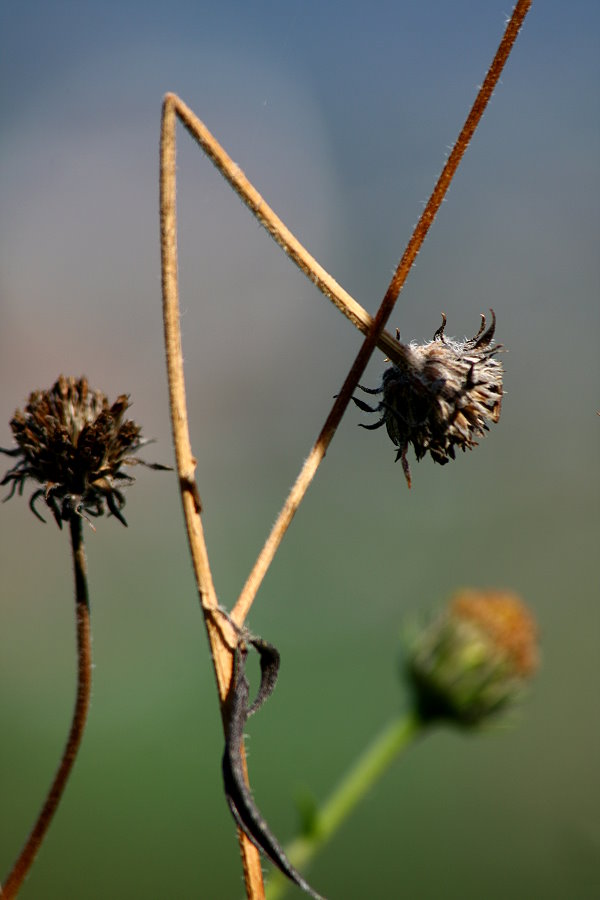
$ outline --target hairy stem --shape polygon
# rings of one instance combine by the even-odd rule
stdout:
[[[337,787],[310,821],[308,834],[298,837],[285,848],[285,853],[295,868],[304,871],[311,862],[355,809],[361,800],[383,776],[404,749],[423,732],[423,724],[417,716],[411,714],[394,720],[381,732],[347,772]],[[275,871],[269,880],[266,893],[268,900],[278,900],[287,891],[288,881]]]
[[[525,16],[531,4],[531,0],[519,0],[515,8],[485,79],[426,206],[415,228],[359,352],[319,435],[301,470],[234,607],[232,616],[240,626],[247,616],[261,583],[284,536],[324,456],[362,374],[380,337],[412,267],[492,94],[515,41]]]
[[[323,268],[280,219],[204,124],[182,100],[174,94],[166,94],[165,104],[172,108],[188,131],[259,222],[296,265],[341,312],[364,334],[369,333],[373,320],[367,311]],[[379,348],[392,359],[403,358],[403,350],[389,333],[382,332],[378,341]]]
[[[375,347],[379,346],[394,361],[401,361],[402,347],[383,329],[494,89],[532,0],[518,0],[498,50],[461,132],[410,240],[374,319],[322,268],[286,227],[193,112],[175,94],[167,94],[164,99],[161,138],[161,243],[164,322],[172,424],[184,513],[197,584],[209,637],[224,721],[227,717],[226,701],[232,674],[232,648],[236,642],[235,634],[224,618],[218,625],[217,600],[209,566],[200,513],[201,506],[195,479],[196,460],[192,457],[187,418],[179,321],[175,195],[175,132],[177,116],[266,230],[308,277],[367,336],[318,437],[243,588],[232,614],[238,625],[243,624],[276,551],[324,456],[359,380]],[[263,896],[259,855],[241,832],[240,839],[248,897]]]
[[[181,344],[177,260],[176,189],[176,115],[180,115],[177,99],[168,94],[164,99],[161,135],[160,182],[161,250],[163,308],[163,317],[172,427],[177,467],[185,521],[198,592],[206,626],[217,683],[222,717],[225,728],[229,712],[227,702],[233,669],[232,654],[237,642],[237,636],[225,617],[219,615],[217,597],[210,568],[201,515],[201,503],[195,479],[196,461],[192,454],[189,431]],[[265,897],[259,851],[239,828],[238,833],[247,897],[259,899]],[[245,769],[244,746],[241,750]]]
[[[70,520],[70,530],[73,558],[75,589],[75,605],[78,665],[76,701],[70,731],[60,764],[37,820],[21,852],[5,882],[2,895],[5,900],[15,898],[37,855],[58,806],[75,761],[81,742],[86,722],[90,699],[92,670],[90,615],[87,581],[87,567],[82,532],[82,518],[73,514]]]

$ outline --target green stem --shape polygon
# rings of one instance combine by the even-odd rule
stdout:
[[[90,618],[85,551],[83,542],[81,517],[73,514],[70,520],[70,528],[74,573],[78,668],[76,701],[70,731],[59,767],[35,824],[0,893],[4,900],[13,900],[17,895],[35,859],[58,806],[77,755],[83,734],[90,701],[92,668]]]
[[[337,787],[314,817],[309,834],[294,839],[284,850],[293,866],[301,870],[305,869],[362,799],[389,768],[399,755],[424,729],[423,721],[415,714],[411,713],[396,719],[386,726],[348,771]],[[274,872],[266,888],[266,900],[278,900],[289,887],[289,882],[278,872]]]

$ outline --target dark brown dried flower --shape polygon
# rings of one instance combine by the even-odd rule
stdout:
[[[412,480],[406,453],[411,443],[418,461],[429,452],[434,461],[443,465],[455,457],[455,448],[470,449],[477,445],[476,437],[483,436],[488,429],[487,421],[499,421],[502,396],[502,365],[494,356],[502,347],[491,345],[496,325],[495,314],[491,309],[492,321],[485,331],[485,316],[481,316],[481,327],[473,338],[460,342],[443,336],[447,317],[442,313],[442,325],[435,333],[432,341],[419,345],[413,342],[409,345],[401,344],[403,361],[392,364],[384,373],[381,386],[374,389],[358,386],[366,393],[383,396],[377,407],[373,408],[360,399],[352,398],[357,406],[364,411],[382,413],[378,422],[361,427],[373,430],[385,425],[389,436],[398,449],[396,459],[401,461],[409,488]]]
[[[12,484],[7,500],[14,495],[16,488],[22,495],[25,483],[30,478],[44,486],[32,494],[29,505],[36,516],[45,521],[35,507],[36,500],[43,497],[60,527],[74,515],[100,517],[107,508],[123,525],[127,524],[121,512],[126,502],[121,488],[133,482],[134,478],[122,470],[122,466],[140,464],[154,469],[167,470],[168,466],[147,463],[130,455],[149,442],[141,438],[141,427],[131,420],[123,420],[124,415],[130,404],[128,395],[120,395],[110,408],[105,394],[90,389],[86,378],[67,378],[61,375],[50,390],[32,392],[24,411],[17,409],[10,423],[18,448],[1,451],[18,459],[17,463],[4,476],[1,485]]]

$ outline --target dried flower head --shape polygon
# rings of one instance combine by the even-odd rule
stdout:
[[[101,516],[106,508],[123,524],[127,524],[121,512],[126,502],[121,488],[133,482],[134,478],[123,471],[122,466],[142,464],[154,469],[168,470],[168,466],[147,463],[130,455],[149,442],[141,438],[141,427],[132,420],[123,420],[130,403],[127,395],[120,395],[110,408],[105,394],[90,389],[86,378],[67,378],[61,375],[50,390],[32,392],[24,411],[17,409],[10,424],[18,448],[1,451],[18,459],[4,477],[0,485],[12,484],[7,500],[14,495],[16,488],[22,494],[25,483],[29,478],[44,486],[32,493],[29,504],[36,517],[45,521],[34,505],[41,496],[50,508],[59,526],[74,515]]]
[[[487,421],[499,421],[502,396],[502,365],[494,356],[502,347],[492,344],[496,324],[495,315],[491,309],[492,321],[488,329],[483,314],[479,332],[472,338],[461,342],[444,337],[446,316],[442,313],[442,325],[435,333],[432,341],[419,345],[413,342],[409,345],[399,344],[402,359],[389,367],[384,373],[382,384],[373,390],[359,385],[360,389],[369,394],[382,394],[382,399],[375,409],[356,397],[354,401],[362,411],[382,413],[377,423],[361,426],[372,431],[385,424],[389,436],[398,449],[396,459],[400,460],[409,488],[412,480],[406,453],[411,443],[418,461],[429,452],[434,461],[442,465],[455,458],[456,446],[464,451],[477,445],[476,437],[483,436],[488,429]]]
[[[408,666],[408,673],[419,713],[425,721],[440,719],[451,720],[463,726],[474,726],[504,709],[518,699],[528,678],[532,676],[538,665],[537,630],[535,620],[520,599],[514,594],[498,591],[462,590],[453,597],[447,610],[418,635],[411,650]]]

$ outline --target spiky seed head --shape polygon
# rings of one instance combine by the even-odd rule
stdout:
[[[136,479],[122,470],[123,466],[142,464],[157,469],[170,469],[160,464],[149,464],[132,456],[147,442],[141,435],[141,426],[123,417],[130,404],[128,395],[122,394],[110,407],[106,396],[100,391],[91,389],[85,376],[78,379],[61,375],[51,389],[32,392],[23,411],[17,409],[10,423],[17,447],[3,452],[16,458],[16,463],[5,475],[0,484],[12,486],[7,500],[18,490],[21,495],[28,478],[42,485],[30,498],[30,508],[44,522],[34,504],[42,497],[51,510],[59,526],[73,515],[101,516],[106,508],[126,526],[122,511],[126,501],[120,489]]]
[[[492,309],[492,321],[486,332],[484,315],[478,333],[471,339],[459,341],[444,336],[446,317],[442,313],[442,326],[436,331],[432,340],[423,344],[401,344],[399,358],[384,373],[380,387],[375,389],[360,388],[368,393],[383,395],[381,401],[374,409],[354,398],[361,409],[381,413],[381,419],[372,428],[385,424],[389,436],[397,448],[396,460],[401,460],[407,483],[412,485],[407,453],[409,446],[413,447],[417,461],[429,453],[434,461],[442,465],[455,458],[456,447],[464,451],[477,445],[477,438],[484,436],[489,424],[499,421],[503,391],[502,384],[503,370],[500,361],[495,358],[502,346],[493,343],[496,320]]]

